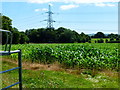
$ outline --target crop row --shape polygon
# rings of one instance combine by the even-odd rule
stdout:
[[[47,45],[41,44],[43,45],[37,44],[27,44],[25,45],[13,45],[12,48],[13,50],[18,49],[18,47],[22,49],[23,53],[22,52],[23,59],[30,60],[33,62],[37,62],[39,61],[40,63],[49,64],[56,62],[57,62],[64,65],[68,67],[74,67],[85,68],[94,69],[92,68],[99,69],[114,69],[118,70],[118,62],[120,61],[118,55],[118,47],[112,47],[114,46],[109,47],[105,46],[102,46],[102,48],[99,48],[93,45],[89,44],[55,44]],[[16,59],[17,57],[16,53],[10,56]]]

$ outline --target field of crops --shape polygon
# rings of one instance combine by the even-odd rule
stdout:
[[[91,43],[96,43],[94,42],[100,40],[100,38],[92,38],[91,41]],[[110,38],[106,38],[102,38],[104,41],[105,44],[106,40],[107,39],[109,42],[110,40]]]
[[[68,67],[72,68],[76,67],[79,68],[83,68],[94,69],[92,68],[99,69],[113,69],[118,70],[118,62],[120,61],[118,55],[118,44],[112,43],[100,43],[102,44],[97,43],[93,43],[89,44],[90,43],[85,43],[83,44],[26,44],[20,45],[22,44],[14,45],[12,46],[12,50],[21,49],[22,49],[22,56],[23,60],[31,60],[31,62],[38,62],[46,64],[50,64],[56,62],[57,62]],[[12,57],[10,58],[16,59],[18,55],[14,54],[10,56]]]

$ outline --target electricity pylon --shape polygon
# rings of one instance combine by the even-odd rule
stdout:
[[[55,22],[52,18],[52,14],[54,14],[51,10],[51,5],[49,3],[49,8],[48,12],[45,13],[48,13],[48,19],[43,21],[47,21],[47,28],[49,29],[53,29],[54,27],[53,26],[53,22]]]

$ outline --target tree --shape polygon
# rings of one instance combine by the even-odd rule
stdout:
[[[68,30],[66,30],[62,33],[61,34],[59,38],[59,42],[62,43],[73,43],[75,38],[72,32],[73,31]]]
[[[0,18],[1,20],[0,21],[2,21],[2,26],[0,28],[6,30],[12,31],[12,27],[11,24],[12,26],[12,21],[9,17],[5,16],[2,16],[1,14]],[[7,36],[5,32],[3,32],[2,35],[2,44],[5,44],[7,39]]]
[[[110,38],[110,41],[114,41],[114,38]]]
[[[98,43],[104,43],[104,40],[101,38],[102,39],[98,40]]]
[[[12,21],[9,17],[5,16],[2,16],[2,29],[12,31]]]
[[[18,44],[20,39],[20,34],[17,28],[13,27],[12,26],[12,21],[9,17],[5,16],[1,16],[2,22],[2,28],[3,30],[7,30],[12,32],[12,43],[14,44]],[[6,33],[2,33],[2,44],[5,44],[6,42],[6,36],[7,38]],[[9,36],[9,38],[10,38],[10,37]]]
[[[119,39],[117,36],[116,41],[119,41],[120,39],[120,37]]]
[[[87,35],[82,32],[80,35],[80,42],[85,43],[86,42],[90,42],[91,40],[90,36]]]
[[[97,43],[96,39],[95,42],[96,43]]]
[[[94,36],[94,38],[105,38],[105,37],[104,33],[100,32],[97,32]]]
[[[18,31],[14,31],[13,33],[13,37],[12,42],[13,44],[17,44],[20,43],[20,33]]]
[[[34,29],[26,30],[25,34],[29,37],[31,43],[71,43],[78,42],[78,43],[82,42],[87,42],[89,41],[90,43],[91,38],[87,35],[83,34],[85,33],[79,34],[75,31],[72,31],[72,30],[61,27],[59,28],[55,30],[56,29],[50,29],[52,30],[42,28],[36,29]],[[83,38],[83,41],[82,40]]]
[[[12,42],[13,44],[17,44],[20,43],[20,33],[17,28],[13,27],[12,30],[12,39],[13,37]]]
[[[105,41],[107,44],[108,40],[108,39],[106,39]]]
[[[23,44],[29,41],[29,39],[25,34],[24,32],[20,32],[20,44]]]

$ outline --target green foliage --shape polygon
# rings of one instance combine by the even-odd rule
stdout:
[[[105,41],[107,44],[108,40],[108,39],[106,39]]]
[[[93,39],[96,39],[96,40],[94,40],[95,43],[98,42],[98,43],[103,43],[103,42],[106,42],[106,43],[120,43],[120,35],[119,34],[113,34],[113,33],[106,35],[104,33],[101,32],[98,32],[95,35],[91,36],[93,42]],[[98,40],[99,38],[103,38],[103,40]],[[108,38],[106,39],[106,38]],[[106,39],[106,40],[105,39]],[[108,40],[107,40],[108,39]],[[96,40],[97,40],[97,41]],[[104,40],[104,41],[103,41]]]
[[[56,30],[52,29],[53,30],[47,29],[42,28],[36,29],[25,30],[27,31],[25,32],[28,37],[29,37],[29,41],[32,43],[71,43],[78,42],[78,43],[82,42],[84,43],[89,41],[90,43],[91,38],[87,35],[86,35],[83,33],[79,34],[75,31],[72,31],[72,30],[61,27],[57,29]]]
[[[91,75],[91,71],[89,70],[90,71],[85,70],[82,74],[77,75],[73,74],[70,74],[63,71],[55,71],[39,70],[32,70],[24,69],[24,67],[22,71],[23,81],[23,88],[40,88],[44,89],[49,88],[80,88],[101,88],[103,89],[101,90],[105,90],[102,88],[108,88],[106,89],[111,88],[119,88],[118,82],[118,78],[117,77],[115,78],[106,76],[103,74],[98,74],[93,77]],[[2,87],[5,87],[12,84],[13,83],[18,82],[18,71],[16,70],[6,73],[5,72],[3,76],[2,74]],[[7,60],[7,62],[3,60],[2,66],[2,70],[7,70],[11,68],[16,67],[16,64],[11,62],[12,61],[8,62]],[[16,85],[11,88],[18,88],[18,85]]]
[[[24,44],[24,43],[29,41],[29,39],[25,34],[24,32],[20,32],[20,44]]]
[[[114,38],[110,38],[110,41],[114,41]]]
[[[24,32],[22,32],[22,33],[18,31],[18,29],[14,27],[12,27],[12,21],[9,17],[5,16],[0,16],[0,19],[3,19],[1,20],[0,21],[3,21],[1,22],[2,24],[2,29],[4,30],[8,30],[12,32],[12,41],[13,39],[12,43],[15,44],[21,43],[21,44],[25,43],[29,41],[29,37],[28,39],[27,34],[26,36]],[[5,44],[6,42],[6,36],[7,38],[6,33],[2,33],[2,44]],[[10,38],[10,37],[9,36],[9,38]]]
[[[104,40],[101,38],[102,39],[98,40],[98,43],[104,43]]]
[[[14,31],[13,34],[12,44],[18,44],[20,40],[20,33],[18,31]]]
[[[2,29],[7,30],[13,31],[12,30],[12,21],[9,17],[5,16],[2,16]]]
[[[12,50],[13,48],[14,50],[18,49],[18,47],[23,50],[23,59],[32,60],[32,62],[39,62],[47,64],[56,62],[56,61],[68,67],[74,67],[85,68],[94,69],[92,68],[101,69],[113,69],[118,70],[118,61],[119,63],[118,54],[118,49],[117,44],[106,44],[102,43],[104,44],[46,44],[34,44],[16,45],[12,46]],[[12,58],[17,58],[16,55],[12,55]],[[103,46],[103,48],[100,47]],[[108,47],[109,45],[109,49]]]
[[[1,18],[0,17],[1,20],[0,21],[2,24],[0,28],[6,30],[12,31],[12,21],[9,17],[5,16],[0,16]],[[6,33],[2,33],[2,44],[5,44],[7,39],[6,37]]]
[[[120,38],[120,35],[111,33],[111,34],[108,35],[108,38],[114,38],[112,39]]]
[[[100,32],[97,32],[94,36],[94,38],[105,38],[105,37],[104,33]]]

